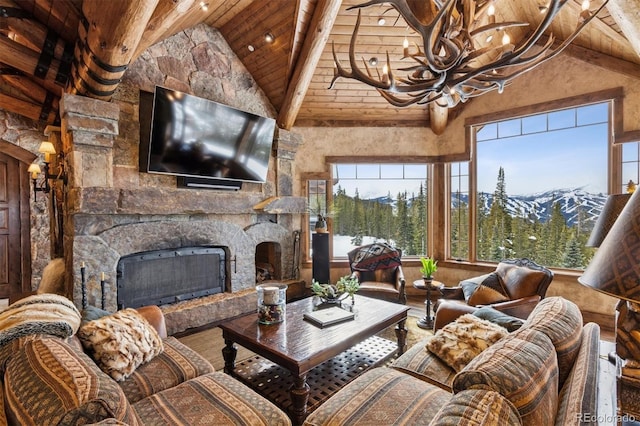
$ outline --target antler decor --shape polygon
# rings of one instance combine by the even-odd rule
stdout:
[[[590,11],[588,0],[583,1],[582,10],[577,19],[577,26],[573,33],[554,47],[555,38],[553,34],[543,35],[565,3],[575,0],[548,0],[548,4],[537,7],[544,16],[537,27],[528,32],[526,36],[515,42],[510,39],[509,29],[531,26],[526,22],[496,22],[496,9],[499,5],[500,0],[372,0],[347,9],[358,9],[358,16],[350,42],[349,55],[350,71],[341,66],[333,46],[333,57],[336,66],[330,89],[339,77],[355,79],[375,88],[390,104],[400,107],[434,102],[441,107],[450,108],[473,97],[495,90],[501,92],[512,80],[557,55],[573,41],[581,30],[599,13],[608,1],[604,1],[595,12]],[[372,69],[364,59],[364,69],[358,66],[355,54],[361,18],[360,9],[376,5],[384,5],[397,11],[406,24],[422,38],[422,46],[415,44],[415,51],[410,52],[407,39],[405,39],[402,59],[410,59],[414,63],[397,71],[406,73],[405,77],[397,77],[392,70],[388,51],[382,73],[376,68]]]

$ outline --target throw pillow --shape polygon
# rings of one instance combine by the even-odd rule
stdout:
[[[479,318],[471,314],[464,314],[455,321],[446,325],[441,329],[437,331],[433,337],[427,343],[426,348],[437,356],[457,372],[461,371],[471,360],[483,351],[503,337],[508,336],[508,331],[502,327],[485,320]]]
[[[114,379],[118,381],[124,381],[140,365],[149,361],[164,350],[162,341],[157,332],[136,310],[128,308],[110,315],[91,321],[80,327],[78,335],[85,349],[92,357],[100,368]]]
[[[510,300],[506,290],[499,275],[496,272],[486,275],[485,279],[478,283],[472,280],[464,281],[460,284],[464,292],[466,303],[471,306],[476,306],[502,302]]]
[[[82,325],[83,325],[91,321],[96,320],[105,316],[110,315],[110,311],[103,310],[94,306],[89,305],[81,311],[82,317]]]
[[[524,324],[524,320],[513,316],[508,315],[498,310],[488,306],[479,308],[472,314],[480,318],[501,326],[505,328],[510,332],[514,331],[518,329]]]

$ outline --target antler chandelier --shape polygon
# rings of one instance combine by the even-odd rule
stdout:
[[[330,89],[339,77],[354,79],[373,87],[391,104],[398,107],[435,102],[442,107],[452,107],[471,98],[495,90],[501,92],[512,80],[557,55],[573,41],[581,30],[598,14],[608,1],[604,1],[598,9],[592,12],[588,0],[582,1],[582,9],[576,18],[577,26],[571,35],[557,45],[553,34],[544,35],[561,8],[573,0],[541,0],[538,9],[543,17],[538,26],[527,31],[525,36],[514,42],[509,34],[517,27],[530,27],[529,22],[496,22],[496,8],[501,4],[499,0],[372,0],[346,9],[358,9],[358,16],[350,42],[349,55],[350,71],[340,64],[333,45],[333,57],[336,66]],[[397,74],[404,73],[402,77],[397,76],[392,69],[388,51],[382,72],[363,59],[364,69],[358,65],[355,54],[361,19],[361,8],[382,4],[388,7],[385,12],[395,9],[407,24],[422,40],[421,45],[415,43],[415,49],[409,49],[408,38],[404,40],[402,59],[408,59],[413,62],[406,67],[398,68]],[[520,1],[508,0],[514,3],[513,7],[521,7]]]

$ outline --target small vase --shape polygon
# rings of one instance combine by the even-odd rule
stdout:
[[[318,215],[317,218],[314,229],[316,233],[326,233],[327,231],[327,224],[325,219],[322,215]]]

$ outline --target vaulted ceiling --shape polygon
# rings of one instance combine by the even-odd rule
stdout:
[[[346,8],[364,0],[0,0],[0,108],[34,119],[50,123],[56,119],[59,97],[65,92],[109,100],[128,64],[154,43],[203,22],[219,30],[275,107],[279,126],[288,130],[295,125],[428,126],[430,122],[429,107],[422,105],[400,108],[389,105],[374,89],[355,81],[339,80],[332,90],[328,88],[335,71],[331,48],[332,42],[340,58],[347,61],[348,46],[357,12]],[[635,0],[609,0],[607,6],[580,34],[564,53],[597,65],[640,79],[640,4]],[[385,6],[362,8],[361,43],[358,56],[383,58],[386,52],[397,52],[406,34],[406,28],[394,23],[396,15]],[[517,9],[512,1],[496,0],[496,6],[504,20],[535,22],[539,1],[519,1]],[[567,0],[568,14],[559,16],[550,29],[560,41],[572,32],[580,5],[579,0]],[[449,116],[459,114],[466,105],[460,104],[449,112]],[[274,36],[274,43],[264,42],[266,32]],[[385,15],[386,25],[378,25],[378,19]]]

